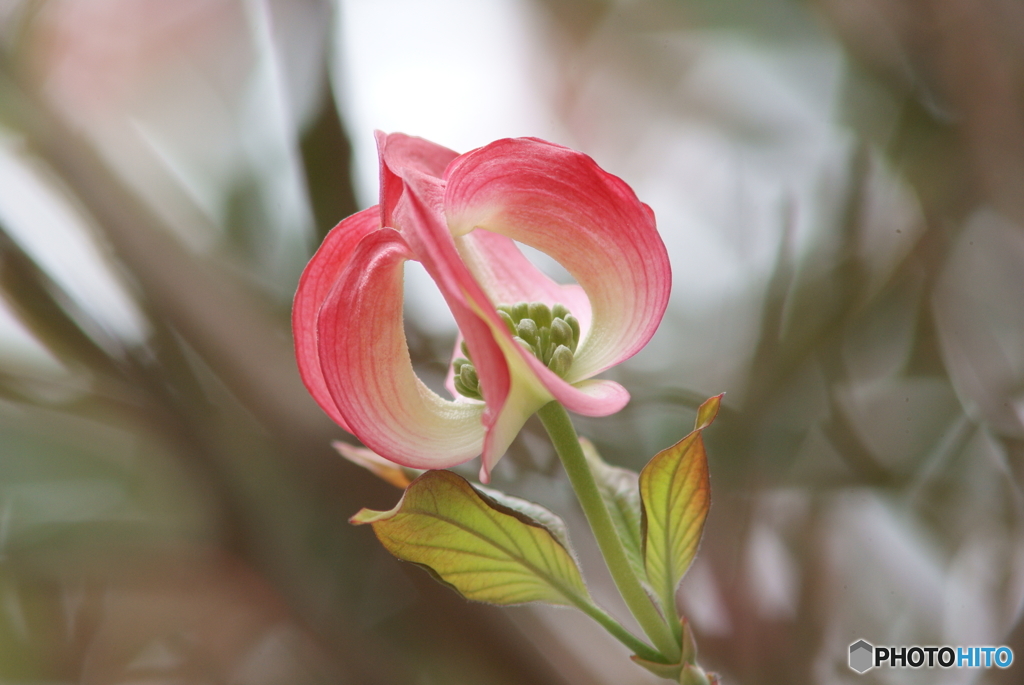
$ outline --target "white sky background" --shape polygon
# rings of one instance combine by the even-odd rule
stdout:
[[[556,140],[561,137],[556,118],[547,109],[541,93],[532,81],[528,61],[537,51],[537,19],[528,15],[529,4],[515,0],[488,0],[477,2],[462,0],[340,0],[337,33],[341,49],[336,56],[334,80],[354,148],[357,166],[357,192],[362,205],[377,203],[377,157],[372,133],[375,129],[421,136],[461,153],[504,137],[533,136]]]

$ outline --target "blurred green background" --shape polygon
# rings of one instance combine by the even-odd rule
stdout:
[[[653,206],[674,263],[671,309],[649,348],[611,373],[634,397],[620,415],[577,423],[611,462],[635,468],[688,431],[700,400],[727,390],[723,414],[708,433],[714,500],[702,549],[678,597],[698,636],[702,663],[736,685],[827,683],[1020,683],[1021,665],[1002,671],[849,671],[848,644],[1010,645],[1024,659],[1024,149],[1024,5],[1014,0],[329,0],[1,0],[0,8],[0,683],[463,684],[654,683],[616,642],[573,612],[531,607],[501,610],[469,603],[381,551],[369,531],[346,524],[359,507],[390,508],[399,492],[339,458],[329,443],[344,436],[308,398],[294,368],[288,319],[291,294],[303,265],[330,226],[377,198],[372,129],[401,130],[464,151],[508,135],[536,135],[585,151]],[[550,448],[532,421],[496,472],[496,486],[548,505],[567,519],[595,596],[623,614]],[[415,363],[430,383],[442,377],[456,330],[420,270],[408,269],[407,330]]]

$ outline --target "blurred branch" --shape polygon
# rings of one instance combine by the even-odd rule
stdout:
[[[221,371],[224,382],[264,423],[275,427],[275,432],[295,437],[328,436],[333,428],[309,397],[296,374],[287,330],[265,307],[239,285],[185,249],[174,237],[174,232],[113,174],[97,153],[33,95],[29,89],[21,87],[6,58],[0,62],[0,92],[17,116],[18,129],[27,134],[32,147],[74,192],[103,230],[120,260],[127,265],[151,303],[160,310],[200,354]]]
[[[1024,31],[1024,11],[1013,0],[917,0],[908,3],[886,0],[852,3],[839,0],[817,0],[828,20],[853,57],[877,77],[915,112],[894,141],[897,158],[909,151],[928,157],[912,177],[922,195],[934,208],[947,209],[952,198],[960,198],[961,213],[983,198],[1020,223],[1024,223],[1024,197],[1019,190],[1024,182],[1024,73],[1020,37]],[[944,144],[906,144],[908,135],[920,142],[928,127],[950,128],[957,136],[952,151]],[[962,156],[964,163],[957,164],[950,154]]]
[[[72,302],[44,271],[39,268],[10,237],[4,227],[0,224],[0,287],[18,317],[35,336],[61,360],[70,360],[96,371],[119,375],[114,358],[123,356],[123,350],[112,348],[119,343],[100,332],[95,325],[89,335],[82,329],[89,326],[89,319]],[[100,346],[97,339],[103,339],[107,349]]]
[[[332,88],[327,83],[322,90],[324,96],[318,114],[312,123],[302,135],[301,148],[310,198],[316,222],[316,245],[320,244],[328,231],[343,218],[355,213],[359,209],[353,189],[351,169],[352,151],[349,139],[341,124]]]

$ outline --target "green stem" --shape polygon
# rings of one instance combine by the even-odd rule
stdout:
[[[668,624],[672,629],[676,645],[682,643],[682,619],[675,604],[675,595],[673,592],[662,600],[663,609],[666,613]]]
[[[681,656],[681,647],[672,630],[659,613],[634,572],[579,443],[578,437],[566,410],[557,401],[552,401],[537,411],[561,460],[594,534],[611,575],[626,604],[646,634],[669,663],[677,663]]]
[[[627,630],[613,618],[597,605],[585,599],[575,604],[579,609],[592,618],[637,655],[643,659],[657,662],[663,659],[661,654]]]

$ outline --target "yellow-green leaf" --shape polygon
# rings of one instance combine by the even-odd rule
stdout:
[[[679,442],[656,455],[641,471],[639,485],[642,503],[643,557],[648,579],[667,615],[674,615],[675,590],[696,554],[710,503],[710,488],[706,455],[701,433],[715,417],[720,401],[720,395],[705,402],[698,411],[697,428]]]
[[[572,554],[572,550],[568,536],[568,529],[564,521],[558,516],[544,507],[533,502],[512,496],[492,488],[479,485],[473,485],[474,490],[501,507],[505,507],[526,517],[531,525],[539,525],[548,531],[560,545]]]
[[[646,578],[642,553],[641,508],[638,480],[639,474],[631,470],[606,464],[592,443],[585,438],[580,438],[579,442],[616,529],[623,543],[628,560],[639,578]]]
[[[698,409],[694,430],[702,430],[710,425],[716,417],[720,407],[721,400],[725,393],[709,398]]]
[[[507,605],[538,601],[577,607],[591,603],[580,572],[571,554],[550,531],[532,518],[480,494],[465,479],[448,471],[428,471],[412,482],[395,508],[385,513],[363,509],[350,519],[353,524],[370,524],[381,543],[397,558],[424,566],[438,578],[468,599],[500,605]]]

